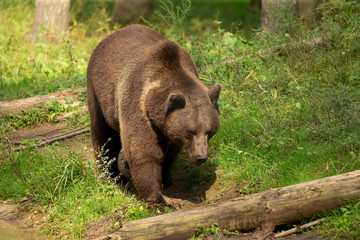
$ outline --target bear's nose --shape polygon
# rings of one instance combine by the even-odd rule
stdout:
[[[208,158],[208,155],[199,155],[198,157],[197,155],[197,160],[200,164],[205,162]]]

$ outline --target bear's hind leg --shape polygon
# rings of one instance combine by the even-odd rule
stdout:
[[[93,142],[94,150],[96,155],[96,159],[100,162],[101,166],[102,164],[101,168],[106,168],[108,169],[100,169],[100,171],[107,171],[111,174],[111,178],[117,177],[120,173],[118,168],[118,164],[117,162],[119,153],[121,149],[121,143],[119,133],[113,130],[105,123],[99,125],[102,127],[91,128],[91,133],[93,137]],[[112,161],[111,166],[107,167],[107,162]]]
[[[98,167],[100,172],[107,171],[111,173],[111,177],[114,178],[120,174],[117,163],[117,159],[121,148],[120,134],[111,128],[107,123],[102,113],[101,108],[96,97],[93,93],[90,88],[88,91],[88,96],[90,119],[90,127],[93,147],[97,161],[100,163]],[[110,165],[108,169],[102,169],[107,165],[103,161],[107,162],[113,160],[115,157],[115,161]]]
[[[172,179],[170,169],[171,171],[171,167],[178,154],[180,150],[180,148],[177,144],[170,142],[169,143],[167,147],[165,156],[162,168],[162,176],[163,188],[166,188],[171,186],[173,182]]]

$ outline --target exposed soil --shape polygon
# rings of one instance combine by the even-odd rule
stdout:
[[[0,203],[0,239],[9,240],[38,240],[47,239],[42,236],[39,233],[40,228],[43,226],[47,219],[46,215],[40,212],[36,211],[30,212],[21,210],[20,205],[7,205],[4,201]]]
[[[236,186],[228,187],[221,186],[219,179],[221,175],[221,171],[214,166],[210,166],[208,171],[213,171],[217,177],[210,181],[190,189],[187,183],[187,173],[178,173],[173,176],[173,185],[164,190],[164,195],[167,202],[172,208],[176,210],[192,208],[215,202],[228,200],[237,197],[238,195]],[[23,199],[22,203],[15,205],[8,205],[6,201],[0,202],[0,239],[17,239],[22,240],[43,239],[38,233],[41,228],[46,222],[46,215],[35,211],[30,212],[25,210],[28,199]],[[8,137],[13,146],[17,147],[25,140],[42,140],[53,137],[65,132],[73,130],[63,124],[55,125],[46,124],[34,128],[17,131]],[[68,148],[61,148],[61,151],[74,151],[83,155],[87,158],[93,157],[90,135],[87,133],[64,140],[60,142]],[[114,223],[122,220],[120,215],[115,214],[109,218],[100,219],[88,228],[85,235],[87,239],[94,239],[113,230],[107,226],[114,226]],[[268,235],[269,230],[265,229],[258,229],[252,233],[248,233],[235,237],[222,236],[215,238],[209,235],[208,239],[273,239],[272,235]],[[293,235],[282,239],[321,239],[313,233],[308,233],[301,235]],[[136,193],[131,181],[128,187],[130,192]],[[43,151],[40,147],[38,151]]]

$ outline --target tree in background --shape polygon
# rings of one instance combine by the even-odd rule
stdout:
[[[141,16],[143,17],[147,17],[151,14],[153,6],[154,0],[115,0],[115,3],[111,18],[111,26],[115,25],[116,23],[119,24],[125,24],[135,20]]]
[[[304,21],[310,26],[311,26],[320,18],[320,14],[316,9],[318,5],[325,2],[327,0],[297,0],[296,3],[296,12],[298,17],[304,16]]]
[[[261,27],[277,31],[276,25],[285,17],[292,16],[304,17],[303,21],[310,26],[311,26],[319,19],[320,15],[316,8],[321,3],[325,2],[327,0],[261,0]],[[252,0],[251,4],[257,0]]]
[[[62,35],[67,34],[69,29],[70,13],[70,0],[36,0],[35,5],[35,12],[34,19],[30,33],[30,40],[34,43],[40,41],[57,41]]]
[[[278,31],[277,27],[277,23],[281,22],[285,16],[283,15],[288,15],[293,16],[295,13],[295,6],[296,0],[262,0],[261,5],[261,24],[262,28],[270,29],[276,31]]]
[[[250,10],[256,11],[260,11],[261,9],[261,4],[262,0],[250,0],[252,1],[248,4],[247,8]]]

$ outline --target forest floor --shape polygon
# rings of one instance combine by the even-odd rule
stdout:
[[[31,199],[25,197],[17,204],[9,204],[10,200],[0,201],[0,239],[19,239],[17,240],[47,239],[40,234],[41,229],[46,228],[47,224],[52,224],[47,221],[46,213],[31,209]],[[229,200],[238,196],[237,187],[233,186],[225,190],[218,183],[217,178],[207,183],[202,185],[195,191],[190,191],[187,186],[186,181],[187,177],[187,173],[177,173],[173,178],[173,185],[163,191],[168,205],[175,211],[188,209],[201,206],[207,204]],[[8,137],[14,147],[16,147],[26,140],[35,140],[37,141],[51,138],[57,136],[62,133],[72,130],[64,124],[42,124],[41,126],[15,131]],[[71,151],[81,154],[86,158],[93,158],[93,153],[89,133],[87,133],[67,139],[61,141],[61,145],[65,145],[66,147],[59,147],[60,151],[64,151],[64,154]],[[105,219],[101,219],[88,227],[85,234],[85,239],[101,239],[101,236],[109,232],[109,226],[112,226],[120,217],[114,215]],[[237,239],[272,239],[273,237],[264,230],[258,229],[253,232],[241,234],[235,237],[217,236],[210,235],[205,239]],[[316,235],[316,230],[299,235],[300,234],[294,234],[281,239],[324,239]],[[131,194],[137,194],[131,181],[126,187]],[[215,168],[211,169],[218,176],[220,169]],[[38,148],[33,151],[42,152],[43,148]]]

